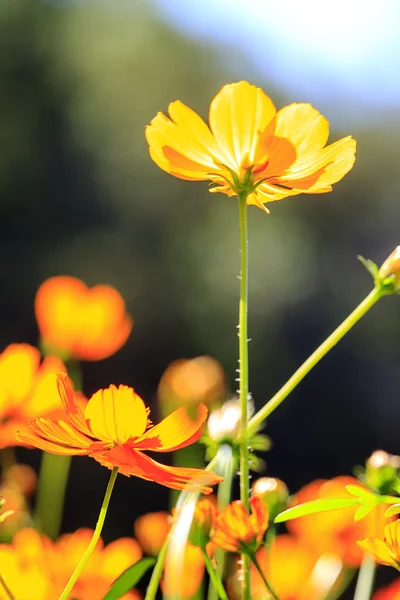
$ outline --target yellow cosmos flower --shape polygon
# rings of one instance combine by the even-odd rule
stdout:
[[[367,538],[358,541],[358,545],[366,552],[373,556],[376,561],[381,564],[393,567],[400,571],[400,520],[397,520],[385,526],[384,531],[384,539],[374,538]]]
[[[179,178],[192,181],[209,180],[214,185],[210,192],[223,192],[229,196],[247,194],[247,202],[269,212],[264,203],[303,193],[313,194],[332,191],[332,185],[341,179],[354,165],[356,142],[350,135],[326,147],[329,134],[329,122],[317,110],[307,103],[293,103],[277,111],[272,101],[262,90],[244,81],[224,86],[211,102],[209,114],[209,126],[191,109],[178,100],[168,106],[169,118],[159,112],[146,129],[146,137],[152,159],[161,169]]]

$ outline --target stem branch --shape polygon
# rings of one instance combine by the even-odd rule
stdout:
[[[228,596],[222,583],[212,564],[210,559],[207,554],[204,548],[203,550],[203,556],[205,564],[211,583],[214,587],[218,594],[220,600],[229,600]]]
[[[270,595],[274,600],[279,600],[279,599],[276,593],[271,586],[267,580],[260,566],[255,554],[253,554],[249,557],[255,566],[264,583],[266,588]]]
[[[355,324],[363,317],[382,296],[382,291],[375,287],[370,293],[359,305],[339,326],[311,355],[297,370],[284,385],[254,416],[249,422],[247,434],[250,436],[256,433],[262,423],[287,397],[320,360],[334,347]]]

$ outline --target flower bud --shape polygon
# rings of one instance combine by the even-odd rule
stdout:
[[[391,276],[395,276],[392,283],[395,290],[400,290],[400,246],[398,246],[383,263],[379,270],[379,276],[382,282],[387,278]]]
[[[281,480],[277,478],[267,477],[262,477],[255,481],[251,489],[251,495],[259,498],[268,509],[269,513],[270,522],[272,522],[278,514],[287,508],[287,506],[289,495],[289,491],[285,483]]]
[[[203,499],[197,502],[188,538],[188,541],[193,545],[204,549],[210,540],[213,528],[214,528],[217,512],[214,501],[213,503],[211,499]]]
[[[392,485],[396,482],[400,468],[400,456],[395,455],[391,455],[382,450],[376,450],[366,462],[365,479],[365,484],[370,488],[384,494],[392,492]]]
[[[211,412],[207,423],[209,437],[216,442],[233,441],[239,434],[241,415],[240,401],[238,398],[234,398],[224,403],[224,404],[218,409]],[[248,407],[248,416],[250,418],[254,411],[254,405],[250,399]]]

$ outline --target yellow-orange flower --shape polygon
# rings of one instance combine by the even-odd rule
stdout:
[[[261,547],[256,555],[259,564],[269,583],[276,593],[280,600],[320,600],[326,596],[339,575],[342,564],[339,558],[332,554],[328,554],[320,556],[308,548],[304,547],[300,542],[290,535],[279,535],[274,540],[270,548]],[[253,600],[272,600],[266,591],[264,582],[253,565],[251,567],[252,595]]]
[[[384,539],[375,537],[367,538],[358,541],[358,545],[366,552],[373,556],[376,561],[381,564],[391,566],[400,571],[400,520],[395,521],[387,524],[384,528]]]
[[[178,178],[195,181],[208,180],[216,185],[209,191],[225,193],[229,196],[247,193],[247,203],[255,205],[269,213],[263,204],[302,193],[312,194],[328,192],[354,165],[356,144],[352,137],[346,137],[328,146],[329,126],[328,120],[308,103],[294,103],[277,111],[271,99],[260,89],[244,81],[224,86],[211,102],[209,114],[209,126],[191,109],[178,100],[168,106],[169,118],[159,112],[145,131],[151,157],[160,168]]]
[[[67,372],[60,358],[48,357],[40,364],[40,354],[38,350],[28,344],[10,344],[0,355],[0,449],[9,446],[21,445],[21,441],[16,438],[17,431],[29,430],[26,420],[41,416],[55,415],[62,412],[62,407],[54,379],[51,375],[58,371]]]
[[[216,503],[210,499],[205,498],[198,501],[196,504],[188,539],[192,545],[205,549],[211,538],[216,522],[217,512]]]
[[[98,285],[90,289],[79,279],[67,276],[56,276],[45,281],[38,290],[35,300],[35,313],[44,345],[57,350],[67,357],[91,361],[104,359],[112,355],[124,345],[131,331],[133,323],[131,316],[126,313],[124,301],[118,291],[108,285]]]
[[[110,469],[118,467],[119,471],[127,476],[134,475],[176,489],[182,489],[186,486],[208,493],[213,490],[208,486],[219,482],[221,478],[213,473],[207,472],[200,469],[173,467],[160,464],[146,455],[143,451],[169,452],[182,448],[198,440],[201,435],[201,428],[207,417],[207,408],[201,404],[197,407],[196,416],[193,421],[184,407],[177,409],[157,425],[152,426],[149,417],[149,409],[145,407],[143,400],[128,386],[113,386],[95,393],[82,409],[82,402],[78,401],[66,375],[58,374],[57,381],[59,395],[66,413],[67,421],[39,418],[30,422],[32,432],[19,435],[21,441],[51,453],[65,455],[88,455]]]
[[[137,518],[134,525],[134,529],[135,535],[144,551],[147,554],[157,556],[161,549],[165,541],[171,526],[171,517],[167,512],[163,511],[147,513]]]
[[[324,512],[301,517],[287,522],[287,526],[290,532],[296,535],[304,545],[319,553],[334,552],[339,556],[348,567],[356,567],[360,565],[363,555],[357,543],[358,540],[369,535],[378,535],[383,529],[383,515],[387,506],[380,505],[370,515],[358,522],[354,522],[356,507]],[[352,477],[342,476],[327,480],[316,480],[302,488],[295,496],[295,505],[322,498],[337,497],[351,497],[344,486],[349,485],[360,485],[359,481]]]
[[[59,597],[92,537],[93,531],[86,529],[79,530],[74,533],[63,535],[55,542],[31,529],[24,529],[16,533],[12,545],[0,544],[0,572],[14,596],[20,600],[53,600]],[[139,560],[142,554],[139,544],[134,539],[122,538],[104,547],[100,540],[75,586],[70,597],[82,600],[97,600],[104,597],[113,581],[127,568]],[[141,596],[134,590],[121,597],[125,600],[137,600]],[[9,597],[0,588],[0,599],[5,600]]]
[[[229,504],[225,509],[223,513],[217,516],[215,531],[212,540],[212,544],[225,550],[233,552],[255,552],[261,543],[265,532],[268,527],[268,510],[258,497],[253,497],[249,499],[251,512],[252,513],[248,513],[242,501],[235,501]]]

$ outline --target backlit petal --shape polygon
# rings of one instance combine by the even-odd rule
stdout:
[[[199,404],[196,411],[196,415],[194,421],[190,416],[186,408],[182,406],[163,419],[160,423],[149,429],[134,442],[134,447],[143,450],[152,450],[160,452],[166,452],[173,451],[186,446],[198,440],[201,435],[201,427],[207,418],[208,410],[204,404]]]
[[[92,431],[88,428],[83,411],[82,403],[74,391],[70,380],[67,375],[58,373],[57,376],[57,387],[60,399],[66,413],[68,417],[71,421],[80,431],[88,436],[92,435]]]
[[[385,542],[382,540],[375,538],[368,538],[361,540],[357,541],[357,543],[364,551],[373,556],[374,559],[381,564],[395,566],[395,562]]]
[[[118,444],[122,444],[128,440],[142,435],[147,427],[148,419],[148,413],[142,399],[130,387],[121,385],[118,388],[112,384],[109,388],[96,392],[89,400],[85,412],[85,417],[89,427],[95,436],[101,440],[107,440]]]
[[[200,491],[206,494],[213,492],[210,486],[220,482],[223,479],[214,473],[194,468],[172,467],[160,464],[141,452],[134,449],[127,444],[114,448],[106,452],[95,452],[91,456],[103,465],[111,469],[118,466],[120,473],[128,476],[133,475],[151,481],[155,482],[170,488],[180,490],[184,488],[191,491]]]
[[[264,130],[274,117],[276,112],[275,106],[271,100],[261,89],[244,81],[236,83],[225,85],[211,102],[209,115],[210,127],[225,157],[225,163],[233,169],[237,170],[246,156],[251,160],[253,159],[258,139],[258,133]]]
[[[54,454],[71,455],[83,455],[88,454],[88,450],[93,446],[93,441],[79,432],[71,425],[63,421],[55,422],[50,419],[45,419],[41,418],[30,422],[31,429],[31,433],[23,432],[18,433],[18,439],[23,443]]]
[[[298,159],[301,160],[306,156],[312,156],[324,147],[328,139],[329,133],[329,124],[326,118],[322,115],[311,105],[307,103],[294,103],[279,110],[276,115],[274,131],[274,135],[280,137],[285,138],[291,142],[296,149]]]

